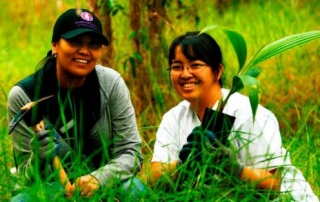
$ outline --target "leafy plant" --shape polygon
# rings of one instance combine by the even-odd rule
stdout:
[[[124,9],[124,7],[119,3],[117,2],[119,1],[113,0],[98,0],[97,3],[97,4],[101,9],[101,13],[105,13],[105,8],[107,5],[108,9],[108,14],[112,16],[115,16],[118,12],[119,11],[123,11]]]
[[[218,110],[220,112],[222,112],[229,99],[232,94],[239,91],[244,88],[247,90],[251,106],[253,117],[254,118],[256,113],[259,102],[260,84],[257,78],[263,70],[259,65],[262,62],[272,57],[297,46],[301,45],[316,39],[320,39],[320,30],[305,32],[287,36],[271,43],[260,48],[254,56],[247,62],[247,49],[246,42],[243,36],[239,33],[231,29],[220,26],[214,25],[210,25],[201,30],[199,34],[210,31],[210,30],[219,29],[223,31],[226,35],[231,43],[235,52],[237,56],[238,62],[239,67],[237,75],[233,75],[232,85],[230,91],[225,100],[221,100]]]

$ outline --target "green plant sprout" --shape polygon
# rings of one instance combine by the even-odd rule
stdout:
[[[241,90],[242,89],[246,89],[249,98],[252,111],[253,118],[254,120],[258,106],[259,102],[260,84],[257,78],[259,76],[263,69],[258,65],[262,62],[272,57],[297,46],[301,45],[316,39],[320,39],[320,30],[317,30],[305,32],[287,36],[270,43],[260,48],[248,62],[246,62],[247,58],[247,49],[246,42],[243,36],[239,33],[235,31],[225,27],[214,25],[210,25],[201,30],[199,34],[210,31],[210,30],[219,29],[225,33],[229,40],[236,54],[238,62],[238,74],[233,76],[232,85],[229,93],[225,99],[220,101],[218,109],[219,112],[222,112],[229,99],[232,94]]]

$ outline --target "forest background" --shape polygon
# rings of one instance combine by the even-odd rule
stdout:
[[[157,128],[164,113],[180,101],[170,84],[167,58],[169,46],[173,38],[188,31],[200,30],[209,25],[220,25],[237,31],[243,35],[247,43],[249,58],[264,45],[283,37],[298,33],[320,29],[320,0],[224,0],[139,0],[121,0],[115,1],[93,0],[18,0],[14,1],[4,0],[0,3],[2,10],[0,14],[0,142],[0,171],[1,175],[0,190],[0,198],[6,199],[10,193],[10,176],[9,169],[13,167],[12,146],[8,131],[6,115],[7,96],[10,89],[16,82],[35,71],[36,66],[50,48],[50,43],[53,25],[57,17],[68,8],[75,7],[82,7],[94,11],[102,20],[106,34],[111,42],[110,46],[103,49],[102,64],[115,69],[121,73],[128,86],[135,109],[140,134],[143,141],[143,152],[145,159],[144,169],[148,169],[151,156]],[[288,51],[262,63],[264,70],[259,78],[262,87],[261,104],[272,111],[278,118],[284,145],[291,154],[291,160],[304,174],[317,196],[320,196],[320,151],[316,149],[320,146],[319,132],[320,128],[320,67],[320,41],[316,40]],[[237,72],[237,58],[226,36],[219,32],[210,32],[220,45],[222,49],[227,78],[226,83],[230,86],[231,76]]]

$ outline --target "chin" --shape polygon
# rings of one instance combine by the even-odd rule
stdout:
[[[198,95],[194,94],[180,94],[181,97],[186,100],[190,102],[194,102],[194,101],[198,100]]]
[[[71,72],[70,73],[74,75],[76,77],[84,77],[91,73],[93,70],[93,68],[89,68],[91,69],[75,69]]]
[[[71,75],[75,78],[80,78],[85,77],[91,72],[71,72]]]

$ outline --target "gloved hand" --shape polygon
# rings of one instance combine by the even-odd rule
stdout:
[[[235,151],[225,146],[216,138],[211,143],[211,145],[209,142],[205,142],[206,147],[208,153],[209,151],[212,155],[212,162],[215,167],[218,168],[223,175],[239,177],[241,174],[244,168],[244,164],[238,159]]]
[[[35,133],[33,138],[32,138],[30,142],[34,157],[38,157],[40,162],[40,163],[44,163],[45,161],[52,162],[53,158],[56,156],[58,151],[61,146],[61,145],[58,141],[59,136],[58,134],[50,124],[46,129]]]
[[[200,157],[201,159],[201,144],[202,140],[200,140],[204,138],[203,132],[200,126],[198,126],[194,128],[187,138],[187,143],[184,145],[183,146],[179,154],[179,157],[183,164],[184,163],[187,161],[194,160],[199,160]]]
[[[205,142],[208,142],[210,145],[213,140],[217,138],[214,133],[202,129],[201,126],[196,126],[193,130],[189,135],[187,138],[187,142],[182,148],[179,154],[179,157],[182,162],[182,163],[186,163],[187,170],[188,169],[195,169],[196,167],[200,169],[200,167],[207,163],[208,158],[206,158],[212,154],[208,153],[206,147]]]
[[[183,147],[180,152],[179,157],[182,163],[186,163],[187,169],[201,169],[200,167],[206,166],[209,170],[211,167],[211,172],[219,172],[225,175],[240,176],[243,170],[244,166],[237,158],[235,152],[223,145],[218,139],[214,133],[208,130],[204,130],[199,126],[195,127],[187,139],[187,143]]]

